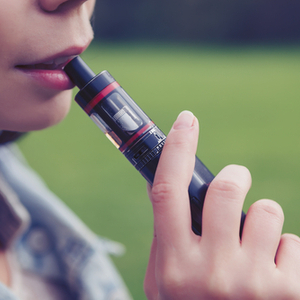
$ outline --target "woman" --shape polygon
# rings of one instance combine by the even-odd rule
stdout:
[[[92,233],[47,189],[43,183],[26,165],[13,145],[7,141],[18,135],[13,131],[24,132],[42,129],[55,124],[62,120],[69,111],[73,85],[62,69],[65,64],[74,56],[80,54],[87,48],[93,37],[93,32],[90,23],[95,1],[67,0],[14,0],[10,1],[0,0],[0,38],[1,42],[0,57],[1,73],[0,124],[2,145],[0,149],[1,215],[1,237],[0,268],[1,276],[0,299],[131,299],[123,283],[110,261],[108,253],[115,249],[110,242],[100,240]]]
[[[64,118],[70,108],[72,83],[62,69],[73,56],[81,54],[88,46],[94,36],[89,22],[94,6],[94,0],[0,0],[1,5],[0,16],[0,75],[0,128],[2,132],[2,145],[0,149],[0,164],[1,218],[0,235],[2,248],[0,254],[0,299],[121,299],[131,299],[127,291],[109,259],[108,252],[116,249],[113,243],[96,238],[48,189],[24,162],[10,140],[14,132],[24,132],[43,129],[56,124]],[[204,207],[203,222],[203,234],[200,238],[192,233],[187,190],[193,169],[198,133],[198,121],[190,112],[183,112],[175,122],[167,138],[153,186],[148,192],[153,205],[155,232],[145,282],[145,291],[150,300],[198,299],[300,299],[299,279],[300,253],[299,238],[291,235],[281,236],[283,217],[281,209],[277,204],[269,200],[258,201],[249,209],[241,241],[239,237],[239,224],[243,201],[250,186],[250,174],[244,167],[230,166],[221,171],[209,187]]]

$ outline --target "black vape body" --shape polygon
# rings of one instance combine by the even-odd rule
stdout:
[[[65,66],[65,71],[74,83],[80,90],[76,95],[75,100],[94,122],[149,183],[152,184],[160,155],[166,139],[164,134],[140,108],[108,72],[104,71],[96,76],[80,57],[76,57]],[[196,234],[201,235],[202,213],[203,205],[205,196],[208,186],[214,177],[201,161],[196,157],[195,167],[189,189],[189,193],[192,221],[192,229]],[[242,224],[244,219],[244,215],[242,215]]]

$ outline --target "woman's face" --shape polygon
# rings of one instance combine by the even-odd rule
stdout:
[[[80,0],[0,0],[0,126],[1,130],[23,131],[38,130],[55,124],[64,118],[69,110],[71,99],[71,92],[72,84],[62,69],[66,62],[86,49],[93,37],[93,31],[90,24],[90,20],[95,2],[95,0],[84,1]]]

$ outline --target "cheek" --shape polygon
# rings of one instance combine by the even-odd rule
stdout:
[[[1,43],[0,52],[0,61],[2,66],[6,66],[9,64],[16,53],[22,52],[23,49],[20,49],[20,40],[22,43],[26,42],[26,25],[27,27],[26,17],[28,1],[23,1],[11,0],[7,1],[3,0],[0,0],[1,9],[0,10],[0,39]]]
[[[27,131],[40,130],[55,125],[64,119],[70,108],[72,96],[72,90],[64,91],[50,97],[46,98],[39,97],[39,99],[26,99],[26,97],[20,95],[5,104],[1,103],[0,106],[0,128],[6,130],[26,132]]]

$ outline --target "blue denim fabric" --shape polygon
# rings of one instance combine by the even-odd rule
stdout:
[[[20,300],[16,298],[6,286],[0,283],[0,299],[3,300]]]
[[[45,278],[51,279],[66,289],[66,299],[81,300],[128,300],[132,299],[109,257],[109,253],[122,249],[119,245],[98,237],[85,226],[82,221],[73,214],[46,186],[37,174],[28,167],[15,145],[11,144],[0,147],[0,172],[30,214],[31,222],[28,229],[14,245],[22,268],[33,272]],[[0,300],[14,299],[4,287],[0,284]]]

